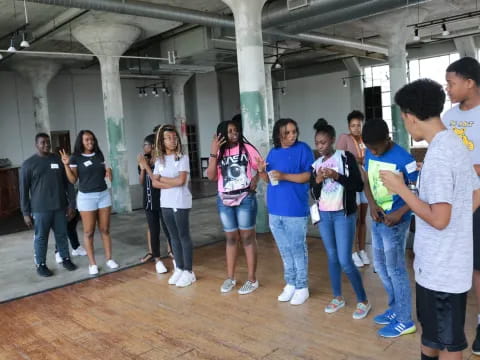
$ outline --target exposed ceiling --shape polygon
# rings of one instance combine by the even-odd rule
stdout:
[[[166,56],[162,53],[160,42],[184,29],[193,29],[196,25],[184,25],[179,22],[89,10],[68,9],[63,7],[26,2],[29,21],[26,34],[32,44],[30,51],[89,53],[72,35],[72,29],[81,24],[97,22],[115,22],[131,24],[141,28],[141,35],[128,53],[135,55]],[[392,31],[408,31],[409,45],[417,47],[433,42],[444,41],[463,34],[479,34],[480,19],[477,17],[448,24],[450,36],[442,36],[442,30],[440,25],[420,29],[421,41],[413,41],[413,28],[403,29],[395,20],[399,12],[403,12],[404,22],[409,25],[477,10],[477,0],[433,0],[409,8],[351,21],[325,27],[315,26],[309,32],[373,43],[386,46],[385,34]],[[277,44],[281,49],[281,62],[289,67],[299,67],[336,60],[352,56],[365,57],[373,59],[385,59],[384,55],[343,46],[306,42],[278,42],[279,37],[265,35],[266,53],[275,55]],[[208,66],[228,70],[235,69],[236,63],[234,35],[232,30],[221,30],[210,36],[216,43],[202,51],[190,54],[179,61],[182,65]],[[24,1],[0,0],[0,49],[6,49],[13,34],[17,43],[21,42],[21,35],[14,33],[25,24]],[[163,4],[217,14],[230,15],[232,11],[220,0],[142,0],[155,4]],[[4,53],[4,60],[0,61],[0,68],[20,59],[21,55],[9,57]],[[134,69],[131,60],[122,67]],[[266,57],[266,62],[275,62],[275,56]],[[150,72],[157,70],[159,65],[152,65]],[[270,3],[278,2],[285,3],[285,0],[271,0]],[[292,26],[291,22],[284,26]],[[143,66],[144,71],[149,66]],[[140,69],[143,65],[138,62]]]

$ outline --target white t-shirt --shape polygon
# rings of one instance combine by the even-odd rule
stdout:
[[[175,161],[176,155],[166,155],[164,159],[165,159],[163,164],[158,158],[155,163],[154,174],[172,178],[177,177],[182,172],[187,172],[187,180],[184,185],[167,189],[162,189],[161,192],[160,206],[163,208],[184,209],[190,209],[192,206],[192,196],[188,185],[190,178],[190,170],[189,159],[187,155],[183,155],[179,160]]]
[[[469,290],[472,284],[473,260],[473,215],[472,211],[473,191],[480,187],[480,183],[472,165],[469,152],[456,135],[446,130],[437,134],[429,145],[419,179],[419,198],[428,204],[447,203],[452,205],[451,217],[448,226],[442,230],[437,230],[417,216],[414,246],[415,257],[414,266],[416,282],[423,287],[435,291],[451,293],[463,293]]]
[[[471,154],[473,164],[480,164],[480,105],[465,111],[461,110],[459,105],[457,105],[445,113],[442,120],[446,127],[454,131],[455,134],[460,138]]]

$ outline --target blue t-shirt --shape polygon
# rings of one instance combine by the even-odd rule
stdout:
[[[296,217],[305,217],[309,214],[308,197],[309,183],[301,184],[288,181],[279,181],[279,184],[275,186],[268,184],[267,191],[267,204],[269,213],[273,215]],[[312,164],[314,160],[312,151],[308,145],[302,142],[298,141],[294,145],[288,148],[275,148],[271,149],[266,160],[267,164],[267,171],[276,170],[284,173],[293,174],[297,174],[306,172],[310,173]]]
[[[375,202],[388,214],[397,210],[405,205],[404,200],[399,196],[395,194],[390,194],[381,181],[379,171],[382,170],[396,170],[402,172],[406,185],[410,182],[416,182],[418,174],[416,162],[412,155],[400,146],[394,143],[392,148],[380,156],[374,156],[367,148],[365,155],[365,168],[368,173],[368,177],[370,186]],[[412,212],[408,212],[402,217],[402,221],[408,220]]]

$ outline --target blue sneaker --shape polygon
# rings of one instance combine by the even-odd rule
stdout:
[[[387,309],[385,312],[374,317],[373,319],[376,324],[383,325],[387,325],[391,323],[396,317],[396,315],[391,309]]]
[[[411,334],[416,332],[416,327],[414,321],[403,322],[399,322],[396,320],[392,320],[392,322],[384,327],[378,331],[378,334],[383,337],[389,338],[393,338],[398,337],[402,335]]]

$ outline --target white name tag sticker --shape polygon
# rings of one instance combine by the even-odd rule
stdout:
[[[59,169],[59,165],[55,163],[51,163],[51,169]]]
[[[83,163],[85,167],[91,166],[93,164],[92,161],[88,160]]]
[[[416,171],[417,170],[417,166],[416,161],[412,161],[412,162],[406,165],[405,167],[408,173],[410,174]]]

